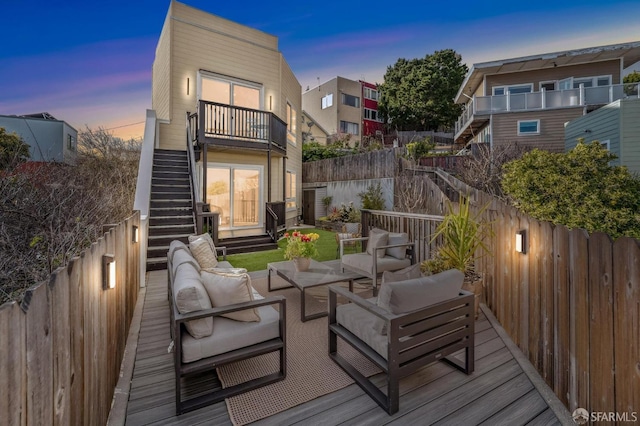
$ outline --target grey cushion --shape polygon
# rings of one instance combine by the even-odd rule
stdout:
[[[177,269],[180,265],[184,263],[188,263],[192,265],[199,273],[201,269],[199,263],[194,259],[190,252],[191,251],[179,249],[174,251],[171,261],[171,276],[174,277],[174,282]]]
[[[279,313],[271,306],[263,306],[257,309],[261,322],[242,322],[217,316],[213,321],[214,333],[207,337],[200,339],[195,339],[189,334],[182,334],[182,361],[186,363],[242,348],[279,337]]]
[[[389,233],[388,238],[387,245],[405,244],[409,242],[408,234],[404,233]],[[400,247],[386,248],[386,255],[394,257],[398,259],[405,259],[406,255],[407,246],[402,246]]]
[[[373,255],[375,251],[375,255],[380,258],[385,256],[386,252],[385,250],[374,250],[376,247],[383,246],[387,245],[389,234],[388,232],[375,228],[370,231],[369,240],[368,238],[366,253],[370,255]]]
[[[373,270],[373,257],[366,253],[355,253],[353,254],[348,254],[343,256],[341,262],[344,268],[355,271],[372,278]],[[401,260],[390,256],[384,256],[386,257],[376,259],[377,265],[377,273],[382,273],[385,271],[402,269],[411,265],[411,260],[407,258]]]
[[[222,307],[245,302],[253,301],[253,290],[249,274],[245,273],[237,274],[220,272],[213,268],[208,271],[204,269],[201,274],[202,282],[211,302],[214,307]],[[254,321],[258,322],[261,320],[256,309],[246,309],[222,315],[225,317],[239,321]]]
[[[178,240],[173,240],[170,244],[167,256],[168,256],[168,259],[172,259],[175,251],[178,250],[184,250],[188,253],[190,254],[190,250],[186,244]]]
[[[173,283],[173,295],[176,307],[179,313],[184,314],[190,313],[212,308],[209,297],[200,279],[200,273],[191,262],[184,262],[176,267],[176,271]],[[202,338],[211,335],[213,331],[213,318],[203,318],[186,322],[185,326],[188,332],[196,339]]]
[[[380,290],[377,302],[378,306],[388,312],[395,314],[403,314],[454,298],[459,294],[464,279],[464,275],[460,270],[452,269],[432,276],[427,276],[409,280],[385,284]],[[374,329],[382,334],[386,334],[386,323],[379,319],[374,324]]]
[[[336,306],[336,321],[372,348],[384,358],[387,359],[388,348],[388,343],[387,338],[374,330],[370,325],[376,321],[384,321],[375,315],[365,310],[353,303]],[[375,305],[376,299],[372,298],[367,300]]]
[[[407,280],[418,278],[422,276],[420,268],[420,264],[415,264],[408,267],[395,271],[384,271],[382,275],[382,284]]]
[[[215,248],[210,237],[208,238],[200,237],[189,242],[189,247],[194,258],[195,258],[202,268],[213,268],[217,266],[218,262]]]

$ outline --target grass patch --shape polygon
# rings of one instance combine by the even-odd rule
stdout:
[[[287,241],[283,239],[278,242],[279,249],[274,250],[228,255],[227,259],[234,267],[245,268],[249,271],[254,271],[265,270],[267,267],[267,263],[284,261],[284,249]],[[336,259],[337,247],[335,236],[335,232],[312,228],[302,229],[299,231],[305,234],[315,232],[320,236],[316,244],[319,255],[314,259],[321,262]]]

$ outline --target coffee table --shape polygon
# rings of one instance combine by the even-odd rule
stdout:
[[[305,303],[306,289],[335,283],[348,281],[349,285],[349,290],[353,292],[353,281],[361,276],[351,273],[340,273],[329,267],[312,259],[308,271],[297,271],[292,261],[276,262],[267,264],[268,276],[268,292],[280,289],[294,287],[300,290],[301,304],[301,322],[327,316],[328,312],[322,312],[306,315]],[[271,286],[271,276],[272,272],[286,281],[292,286],[273,288]]]

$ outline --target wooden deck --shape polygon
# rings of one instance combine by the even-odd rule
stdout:
[[[492,425],[541,425],[574,424],[569,413],[538,375],[519,350],[509,339],[490,313],[486,311],[476,323],[476,359],[475,372],[468,376],[442,363],[436,363],[401,381],[400,411],[391,417],[380,408],[355,384],[255,423],[261,425],[306,424],[320,425],[364,424],[379,425],[383,424]],[[170,342],[166,271],[151,271],[149,275],[139,325],[133,324],[128,346],[131,363],[135,352],[135,367],[123,365],[123,382],[128,384],[127,370],[133,370],[129,388],[119,386],[117,392],[123,395],[119,405],[117,397],[108,424],[153,425],[220,425],[231,424],[225,403],[220,403],[177,417],[175,412],[174,374],[172,354],[167,352]],[[383,376],[378,376],[379,381],[382,386]]]

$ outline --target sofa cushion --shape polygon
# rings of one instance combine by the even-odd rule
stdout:
[[[206,233],[202,233],[204,234],[196,235],[190,235],[188,238],[189,243],[193,242],[199,239],[204,239],[209,245],[214,253],[216,252],[215,246],[212,238],[210,234]]]
[[[172,259],[174,254],[177,250],[183,250],[190,254],[190,251],[188,246],[184,243],[178,240],[174,240],[172,241],[171,241],[167,255],[168,259]]]
[[[388,283],[408,280],[418,278],[422,276],[420,268],[420,264],[415,264],[399,270],[393,271],[384,271],[382,275],[382,285]]]
[[[464,279],[464,275],[460,270],[452,269],[435,275],[422,277],[408,280],[389,283],[381,287],[378,297],[377,303],[379,307],[393,314],[403,314],[454,298],[459,294]],[[386,334],[386,323],[378,318],[374,324],[374,329],[382,334]]]
[[[387,338],[374,330],[370,325],[376,321],[382,321],[384,324],[384,320],[369,312],[354,303],[349,303],[336,306],[336,321],[372,348],[384,358],[387,359],[387,349],[388,343]],[[376,299],[372,298],[367,300],[375,305]]]
[[[170,274],[171,272],[171,277],[175,277],[177,269],[179,266],[185,263],[191,264],[199,273],[201,269],[200,265],[194,258],[189,250],[178,249],[173,251],[173,256],[169,259],[171,263],[171,267]]]
[[[211,303],[214,307],[222,307],[230,305],[254,300],[250,277],[247,273],[237,274],[219,272],[214,269],[209,271],[203,270],[201,274],[203,284],[209,296]],[[260,322],[260,317],[256,309],[247,309],[222,315],[227,318],[239,321],[252,322]]]
[[[367,246],[366,253],[370,255],[374,255],[374,251],[376,256],[380,258],[385,256],[386,252],[385,250],[374,250],[376,247],[383,246],[387,245],[389,234],[388,232],[375,228],[373,228],[370,232],[368,241]]]
[[[387,245],[405,244],[409,242],[408,234],[404,233],[389,233],[388,238]],[[402,246],[398,247],[386,248],[386,255],[388,255],[398,259],[402,259],[406,258],[407,246]]]
[[[185,262],[177,266],[175,276],[173,282],[173,296],[178,313],[185,314],[212,308],[209,297],[200,279],[200,273],[191,262]],[[213,318],[200,318],[202,319],[192,320],[185,323],[186,330],[196,339],[202,338],[211,335],[213,331]]]
[[[212,239],[210,238],[201,237],[189,242],[189,247],[193,256],[197,261],[202,268],[213,268],[217,266],[218,262],[216,253],[215,248],[210,240]]]
[[[257,309],[261,322],[241,322],[226,318],[217,317],[212,320],[215,333],[202,339],[195,339],[187,333],[182,335],[182,362],[186,363],[221,354],[253,344],[264,342],[279,337],[279,313],[271,306],[262,306]]]
[[[344,268],[347,264],[348,269],[359,272],[370,277],[373,273],[373,257],[366,253],[356,253],[352,254],[343,255],[341,262]],[[377,273],[382,273],[385,271],[402,269],[411,265],[411,260],[407,258],[401,260],[390,256],[384,256],[386,257],[376,259]]]

